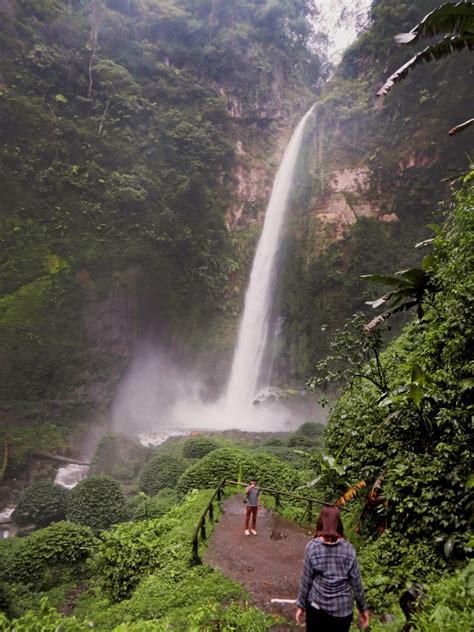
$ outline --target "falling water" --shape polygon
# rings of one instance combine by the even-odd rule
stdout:
[[[89,465],[69,464],[59,468],[55,478],[54,483],[70,490],[87,477],[89,470]]]
[[[253,264],[250,280],[245,299],[244,313],[241,323],[226,395],[226,418],[240,421],[248,416],[259,385],[263,357],[267,341],[272,300],[275,265],[284,219],[292,184],[294,171],[302,140],[305,124],[313,109],[314,105],[303,117],[295,130],[287,147],[275,178],[269,203],[266,210],[264,223]]]

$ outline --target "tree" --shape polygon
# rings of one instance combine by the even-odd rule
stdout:
[[[354,379],[361,379],[369,381],[383,394],[387,389],[387,378],[380,357],[383,343],[382,339],[383,333],[383,328],[367,328],[364,324],[365,318],[362,313],[356,313],[352,319],[347,321],[341,329],[336,330],[330,344],[330,351],[326,358],[319,362],[316,366],[317,376],[310,377],[305,386],[310,390],[315,391],[321,387],[326,387],[334,383],[343,385],[351,384]]]

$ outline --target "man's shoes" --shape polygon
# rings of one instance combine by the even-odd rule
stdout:
[[[245,535],[248,536],[250,535],[250,532],[247,528],[245,531]]]
[[[257,531],[253,529],[252,528],[251,533],[255,536],[257,536]]]

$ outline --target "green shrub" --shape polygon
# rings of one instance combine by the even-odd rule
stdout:
[[[224,478],[236,480],[240,472],[244,482],[249,481],[252,477],[256,477],[260,486],[266,486],[279,489],[293,489],[299,485],[299,477],[295,470],[282,461],[263,451],[254,452],[250,455],[245,452],[230,448],[221,448],[210,453],[192,466],[181,476],[177,487],[178,495],[183,495],[192,489],[200,489],[213,488]]]
[[[252,453],[253,469],[254,475],[257,477],[259,486],[274,488],[274,489],[291,490],[299,486],[300,480],[298,473],[293,468],[283,461],[265,451],[258,451]]]
[[[64,519],[66,514],[66,508],[67,490],[60,486],[50,482],[38,482],[25,489],[20,497],[16,508],[12,515],[13,520],[19,525],[30,524],[34,524],[38,527],[43,527],[53,523]]]
[[[96,532],[106,529],[112,525],[123,520],[125,512],[125,500],[119,483],[108,476],[93,476],[80,482],[69,494],[67,506],[67,518],[74,522],[91,527]]]
[[[103,542],[99,548],[95,563],[95,569],[101,586],[114,601],[126,598],[145,575],[158,569],[163,569],[164,574],[169,576],[170,581],[175,584],[181,576],[187,574],[191,555],[191,539],[198,519],[209,499],[210,491],[189,494],[181,505],[173,507],[166,516],[158,519],[133,523],[124,523],[101,535]]]
[[[129,596],[144,575],[150,570],[159,566],[163,551],[163,546],[160,537],[160,522],[156,521],[147,522],[125,523],[118,526],[110,532],[102,533],[102,541],[95,562],[95,568],[102,587],[114,601],[118,601]]]
[[[112,630],[126,619],[133,622],[143,620],[160,619],[170,614],[170,621],[176,618],[180,624],[177,629],[189,629],[182,626],[182,619],[193,609],[200,606],[208,600],[221,603],[225,603],[235,599],[241,599],[246,597],[246,592],[240,585],[216,571],[205,565],[191,567],[172,564],[156,570],[143,579],[133,593],[131,598],[113,606],[107,610],[94,613],[93,619],[98,629]]]
[[[175,616],[166,617],[169,625],[174,626],[178,629],[231,630],[237,630],[240,632],[262,632],[274,628],[276,622],[274,617],[260,611],[254,607],[234,603],[228,606],[224,605],[219,602],[214,602],[209,599],[205,599],[203,603],[193,609],[191,613],[187,615],[185,619],[180,619],[178,610]]]
[[[265,447],[279,447],[284,446],[286,445],[286,441],[282,439],[276,437],[272,437],[272,438],[266,440],[262,442],[262,446]]]
[[[474,590],[473,586],[474,572],[474,562],[471,563],[464,572],[458,571],[457,573],[444,576],[437,582],[430,584],[426,587],[427,599],[423,606],[415,616],[413,630],[417,632],[455,632],[474,629]]]
[[[0,581],[0,613],[3,612],[8,613],[9,603],[9,599],[8,586],[6,582]]]
[[[54,524],[44,529],[39,530],[24,538],[18,539],[14,546],[8,547],[0,557],[4,565],[0,571],[0,578],[13,583],[21,583],[33,586],[38,589],[48,587],[61,580],[61,572],[55,573],[56,569],[67,567],[74,575],[74,569],[90,555],[96,541],[90,528],[69,522],[63,521]]]
[[[275,618],[262,612],[252,606],[242,605],[234,603],[228,606],[208,598],[198,605],[180,607],[171,611],[169,615],[157,621],[142,619],[135,623],[124,623],[114,628],[113,632],[166,632],[170,630],[199,630],[206,631],[224,630],[228,631],[235,630],[239,632],[263,632],[275,626]]]
[[[296,434],[290,436],[287,443],[289,447],[295,447],[312,448],[314,447],[314,443],[311,439],[304,435]]]
[[[136,441],[125,436],[117,434],[107,434],[100,440],[91,464],[90,475],[107,475],[121,481],[128,481],[134,478],[145,462],[147,450]]]
[[[162,488],[174,488],[180,477],[186,470],[188,465],[186,461],[179,457],[165,454],[161,455],[159,454],[151,459],[144,467],[139,479],[139,488],[149,496],[153,496],[159,492]]]
[[[241,468],[242,473],[242,477],[246,480],[255,475],[254,470],[254,463],[250,456],[242,451],[231,448],[221,448],[211,452],[189,468],[181,477],[178,482],[177,489],[178,495],[182,496],[193,489],[207,489],[215,487],[221,480],[225,478],[237,480]]]
[[[135,508],[134,513],[134,520],[143,520],[147,518],[157,518],[166,514],[177,501],[176,491],[174,489],[164,488],[154,496],[148,499],[140,498],[139,503]]]
[[[447,568],[447,564],[439,555],[435,549],[433,542],[428,540],[411,543],[406,539],[387,530],[379,538],[372,542],[366,542],[359,552],[359,559],[364,586],[369,607],[379,612],[398,600],[399,595],[414,582],[421,582],[432,579]]]
[[[208,437],[191,437],[184,442],[183,449],[183,457],[191,459],[195,458],[197,459],[203,457],[210,452],[219,448],[220,446],[218,441]]]
[[[43,598],[40,603],[40,613],[35,613],[30,611],[18,618],[9,621],[5,616],[0,613],[0,630],[3,632],[59,632],[85,632],[91,629],[88,623],[78,621],[75,617],[67,617],[49,606],[47,598]]]
[[[296,432],[301,435],[306,437],[314,442],[321,438],[323,434],[325,429],[325,425],[320,423],[314,422],[306,422],[299,426]]]

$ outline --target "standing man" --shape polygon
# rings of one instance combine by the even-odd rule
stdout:
[[[252,479],[249,486],[246,489],[247,502],[245,524],[245,535],[248,536],[250,535],[249,526],[250,516],[252,516],[252,526],[251,533],[256,536],[257,534],[256,528],[257,510],[261,507],[259,499],[260,490],[257,486],[257,481],[254,479]]]

